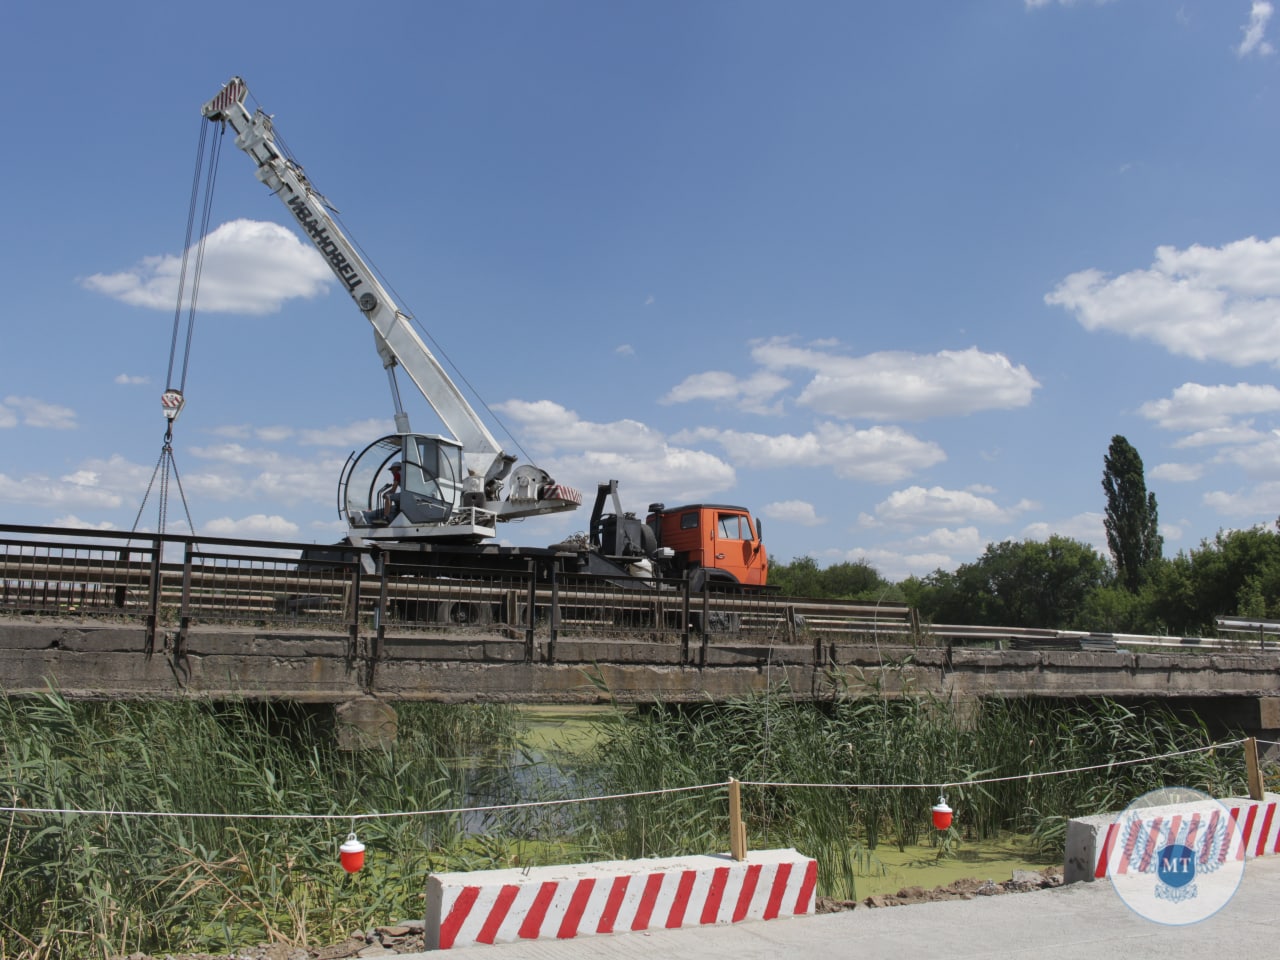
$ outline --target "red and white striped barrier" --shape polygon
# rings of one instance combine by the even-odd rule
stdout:
[[[1280,794],[1266,793],[1262,802],[1246,798],[1231,798],[1215,802],[1212,809],[1199,810],[1200,804],[1187,804],[1185,810],[1172,815],[1182,817],[1193,834],[1197,828],[1202,836],[1214,827],[1213,817],[1225,814],[1233,825],[1230,842],[1216,853],[1219,858],[1239,861],[1260,856],[1280,854]],[[1064,883],[1091,881],[1107,877],[1108,863],[1114,861],[1122,871],[1131,851],[1118,851],[1122,833],[1119,813],[1070,819],[1067,831],[1064,868]],[[1139,842],[1137,834],[1130,830],[1129,844]]]
[[[763,920],[814,913],[817,862],[790,849],[752,852],[743,862],[722,855],[606,862],[564,866],[433,874],[428,883],[425,937],[427,950],[538,939],[566,939],[581,936]]]

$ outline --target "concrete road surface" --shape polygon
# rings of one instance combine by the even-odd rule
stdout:
[[[1280,855],[1248,861],[1237,893],[1218,913],[1198,923],[1181,926],[1155,924],[1132,911],[1106,880],[1027,893],[875,909],[861,908],[843,913],[721,926],[455,948],[449,955],[498,960],[567,960],[644,958],[648,960],[803,960],[832,957],[943,960],[950,958],[998,958],[1002,960],[1239,960],[1280,956]],[[423,960],[443,953],[403,955],[398,960]]]

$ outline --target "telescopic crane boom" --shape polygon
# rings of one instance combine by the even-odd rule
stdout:
[[[506,453],[415,330],[408,315],[401,310],[336,222],[325,199],[312,187],[303,169],[277,142],[272,118],[260,109],[252,113],[243,105],[249,90],[240,77],[233,77],[202,109],[204,118],[227,125],[235,134],[235,144],[255,162],[257,178],[284,204],[373,328],[376,350],[388,374],[395,414],[396,434],[378,439],[349,460],[339,484],[339,511],[348,520],[353,538],[369,540],[441,539],[476,542],[495,536],[495,522],[575,509],[581,502],[580,492],[557,483],[541,469],[527,464],[513,469],[516,458]],[[394,368],[401,366],[453,436],[414,434],[401,401]],[[384,500],[376,491],[387,467],[396,461],[403,463],[399,487]]]

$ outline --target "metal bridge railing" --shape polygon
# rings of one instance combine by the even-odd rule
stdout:
[[[463,634],[480,631],[523,640],[527,659],[534,659],[541,639],[545,658],[554,660],[559,640],[639,640],[680,645],[680,662],[705,662],[709,643],[813,643],[818,656],[826,643],[875,639],[911,639],[918,635],[910,610],[902,605],[799,600],[771,593],[713,589],[692,593],[688,581],[589,576],[535,569],[535,562],[506,572],[419,563],[400,567],[375,550],[305,544],[12,525],[0,525],[0,612],[130,619],[144,623],[146,651],[151,652],[162,634],[182,655],[193,624],[225,624],[347,633],[353,644],[361,637],[370,638],[375,659],[389,631]]]

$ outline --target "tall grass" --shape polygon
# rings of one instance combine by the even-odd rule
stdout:
[[[625,794],[737,779],[766,785],[744,788],[744,802],[754,845],[791,845],[818,859],[820,892],[850,899],[880,843],[904,846],[935,838],[929,812],[940,791],[910,785],[990,781],[979,785],[953,786],[945,791],[958,825],[946,840],[986,839],[1008,831],[1031,834],[1046,855],[1061,855],[1068,818],[1120,809],[1141,794],[1161,786],[1188,785],[1224,798],[1245,790],[1241,751],[1207,751],[1129,767],[1115,764],[1212,744],[1204,724],[1157,706],[1139,709],[1107,701],[1063,705],[1041,700],[987,701],[959,711],[929,698],[848,699],[818,707],[775,695],[708,706],[654,710],[626,726],[613,724],[586,764],[599,778],[596,787],[601,794]],[[614,801],[582,810],[579,831],[601,856],[634,857],[726,848],[728,836],[725,807],[708,804],[704,795],[676,793]],[[1027,779],[1026,774],[1094,767],[1079,773]],[[780,783],[842,786],[779,787]]]
[[[337,816],[464,806],[470,771],[452,761],[513,740],[516,725],[511,710],[425,706],[407,711],[394,749],[349,754],[332,748],[332,738],[314,714],[270,706],[199,703],[72,703],[52,694],[37,700],[0,702],[0,806],[121,812],[117,815],[11,814],[0,826],[0,957],[116,956],[137,950],[222,949],[265,941],[299,944],[342,937],[354,927],[422,914],[423,878],[433,869],[490,864],[490,858],[475,849],[457,817],[414,821],[390,818],[360,821],[359,836],[374,851],[364,872],[347,877],[338,866],[337,847],[353,824],[348,820],[254,819],[253,814]],[[128,816],[123,813],[218,813],[211,817]]]
[[[0,806],[105,811],[96,815],[12,813],[0,816],[0,956],[32,960],[225,950],[257,942],[321,945],[357,928],[422,915],[425,880],[430,872],[541,863],[702,853],[727,849],[727,807],[724,792],[686,789],[733,778],[759,784],[743,791],[752,847],[792,846],[819,860],[820,893],[852,900],[881,843],[905,846],[933,836],[928,813],[939,791],[914,785],[984,779],[998,781],[946,790],[956,814],[955,840],[993,836],[1004,831],[1034,832],[1046,850],[1060,852],[1067,817],[1115,809],[1155,786],[1186,784],[1223,797],[1244,790],[1241,752],[1196,753],[1150,765],[1105,766],[1210,743],[1205,726],[1158,708],[1140,710],[1111,702],[988,701],[960,711],[928,698],[849,698],[814,706],[781,693],[695,708],[619,709],[599,722],[583,750],[548,757],[521,750],[519,715],[507,707],[402,706],[398,742],[388,750],[342,753],[317,713],[241,703],[71,703],[55,695],[29,700],[0,700]],[[345,875],[336,850],[358,815],[647,792],[651,795],[494,812],[359,820],[358,833],[371,850],[363,872]],[[1090,773],[1025,779],[1028,773],[1098,765]],[[336,819],[257,819],[260,814],[330,816]],[[875,790],[825,785],[898,785]],[[218,814],[210,817],[169,817],[174,813]]]

